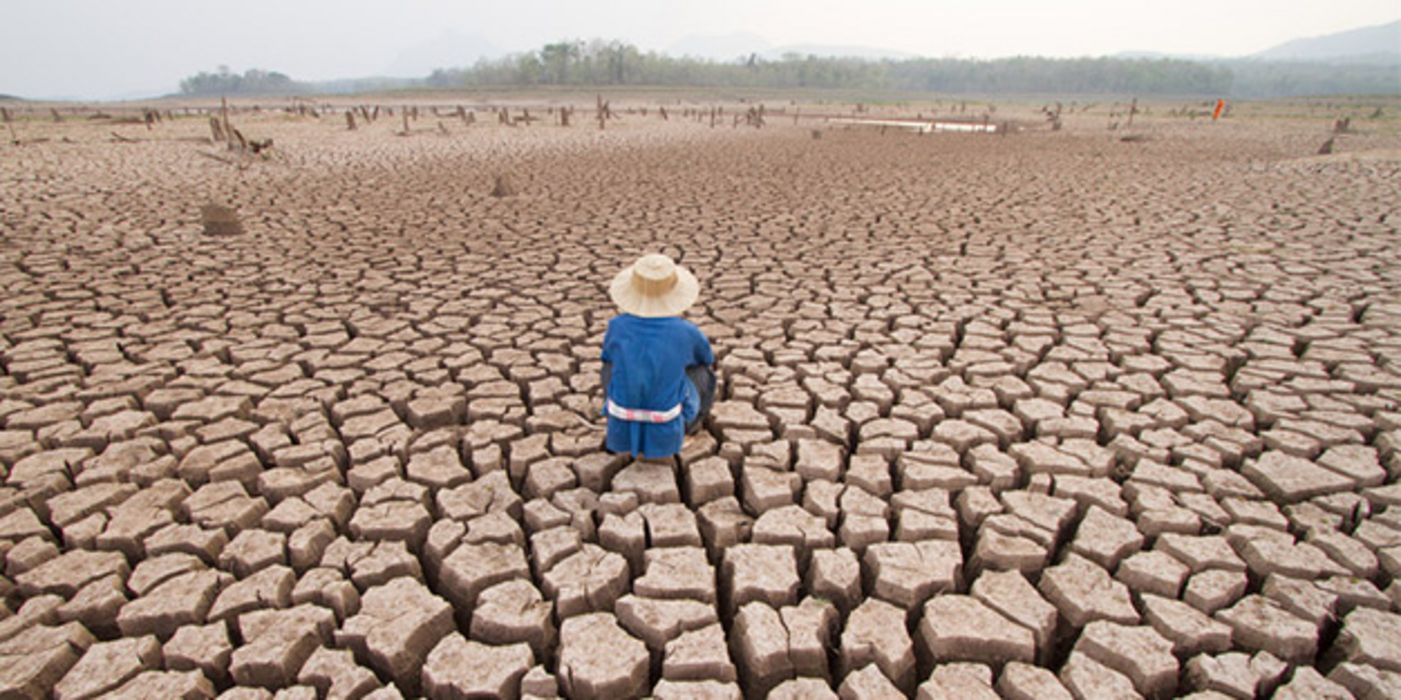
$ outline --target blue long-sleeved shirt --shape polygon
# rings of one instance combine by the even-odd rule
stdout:
[[[698,413],[700,400],[695,387],[685,374],[687,366],[714,364],[712,349],[704,334],[691,322],[679,317],[647,318],[624,314],[610,320],[603,342],[601,360],[612,364],[611,382],[605,388],[606,396],[622,407],[666,412],[680,403],[683,408],[681,417],[666,423],[656,424],[621,420],[609,415],[606,442],[608,451],[652,458],[666,457],[679,453],[684,439],[684,426]]]

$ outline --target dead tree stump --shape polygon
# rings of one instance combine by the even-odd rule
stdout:
[[[236,211],[231,207],[212,203],[204,205],[201,209],[201,216],[204,234],[212,236],[231,236],[243,234],[241,223]]]
[[[498,198],[515,196],[518,192],[511,179],[508,175],[496,175],[495,182],[491,195]]]

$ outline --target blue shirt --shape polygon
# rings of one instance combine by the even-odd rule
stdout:
[[[667,412],[679,404],[683,406],[681,416],[669,422],[657,424],[622,420],[609,416],[605,447],[612,452],[660,458],[678,454],[684,441],[684,425],[698,414],[699,398],[696,387],[685,375],[687,366],[714,364],[714,358],[709,342],[696,325],[680,317],[646,318],[625,314],[610,320],[603,342],[601,359],[612,364],[611,382],[605,389],[606,397],[625,408]]]

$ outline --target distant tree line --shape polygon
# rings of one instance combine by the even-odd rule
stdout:
[[[1070,93],[1219,94],[1230,88],[1230,71],[1183,60],[1116,59],[1112,58],[1059,59],[1023,57],[991,60],[933,59],[881,60],[789,54],[772,61],[753,55],[728,63],[645,52],[622,42],[555,42],[537,50],[479,62],[469,68],[435,70],[426,81],[433,87],[529,85],[657,85],[784,88],[832,88],[981,93]]]
[[[219,66],[215,73],[203,72],[186,78],[180,82],[180,94],[196,96],[247,94],[276,94],[294,92],[304,88],[283,73],[258,69],[250,69],[241,74],[234,73],[226,66]]]
[[[1335,94],[1401,94],[1401,66],[1394,64],[1344,65],[1333,63],[1272,62],[1244,59],[1201,61],[1166,58],[1076,58],[928,59],[885,60],[788,54],[773,60],[751,55],[726,62],[646,52],[621,41],[557,41],[538,49],[495,59],[483,59],[469,67],[435,69],[425,80],[365,79],[303,84],[279,72],[251,69],[239,75],[222,66],[214,73],[202,72],[181,81],[180,92],[187,95],[325,93],[370,89],[495,87],[516,86],[666,86],[847,89],[976,94],[1099,94],[1236,96],[1253,98]]]

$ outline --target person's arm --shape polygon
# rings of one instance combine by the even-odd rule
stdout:
[[[692,364],[698,365],[711,366],[715,364],[715,361],[711,345],[702,331],[692,323],[691,327],[693,338],[693,353]]]
[[[608,390],[611,382],[612,370],[612,359],[610,351],[613,334],[613,324],[611,320],[608,324],[602,344],[600,358],[602,361],[600,372],[600,384],[604,400],[606,401],[608,397]]]

